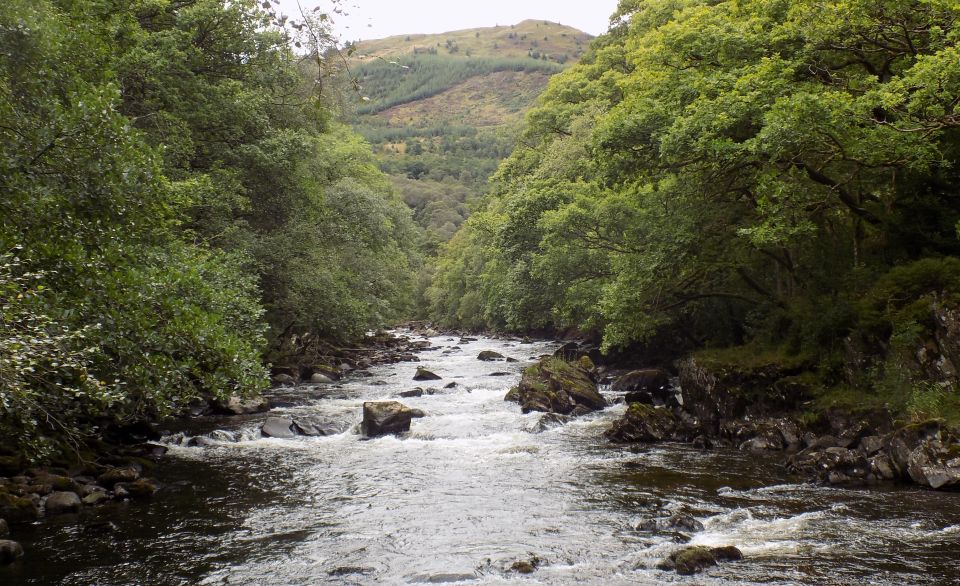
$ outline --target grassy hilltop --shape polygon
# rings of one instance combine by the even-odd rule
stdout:
[[[511,151],[516,128],[554,74],[580,59],[593,37],[574,28],[546,21],[528,20],[515,25],[470,29],[433,35],[403,35],[357,43],[351,59],[351,74],[359,83],[364,100],[356,108],[353,126],[371,142],[382,164],[414,211],[416,220],[424,229],[423,248],[428,254],[451,237],[470,213],[470,201],[485,193],[488,177]]]

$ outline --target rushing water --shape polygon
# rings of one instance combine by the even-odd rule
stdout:
[[[291,404],[273,413],[318,416],[350,427],[359,420],[362,401],[392,399],[402,390],[458,382],[458,387],[402,402],[425,411],[428,417],[414,420],[409,436],[364,440],[350,431],[320,438],[260,439],[255,430],[264,416],[238,419],[220,428],[238,432],[242,441],[203,447],[173,447],[159,472],[167,487],[149,504],[119,504],[86,512],[79,518],[59,518],[16,531],[28,551],[25,561],[0,570],[0,584],[415,584],[419,583],[662,584],[868,584],[895,585],[960,583],[960,494],[901,489],[861,491],[795,484],[782,472],[777,459],[726,451],[704,452],[678,446],[612,446],[601,435],[624,409],[621,405],[541,433],[529,432],[541,414],[522,415],[517,405],[501,400],[528,361],[552,349],[550,343],[523,344],[486,338],[467,344],[439,336],[418,363],[444,377],[434,385],[411,381],[417,363],[374,367],[371,377],[354,377],[334,386],[304,387],[285,393]],[[655,569],[656,564],[678,546],[669,535],[651,535],[633,529],[643,520],[667,515],[684,507],[704,523],[705,531],[693,535],[692,544],[736,545],[746,557],[687,578]],[[533,556],[546,560],[534,574],[523,576],[508,570],[513,562]],[[486,348],[520,359],[516,364],[480,362],[475,356]],[[511,376],[489,376],[498,370]]]

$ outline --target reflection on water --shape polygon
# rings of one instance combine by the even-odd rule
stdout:
[[[540,415],[525,415],[501,398],[529,360],[550,350],[550,344],[523,345],[488,338],[466,344],[443,337],[431,339],[437,349],[421,354],[421,365],[442,375],[435,394],[401,401],[426,412],[406,438],[387,437],[364,441],[348,430],[359,420],[362,401],[390,398],[421,383],[412,382],[415,363],[374,368],[370,377],[284,393],[288,406],[274,412],[338,421],[346,432],[328,437],[282,440],[258,438],[257,425],[264,417],[239,419],[224,427],[243,439],[203,448],[174,447],[160,471],[168,486],[152,503],[112,505],[73,519],[57,519],[17,532],[29,552],[26,562],[0,571],[0,584],[373,584],[437,583],[648,584],[945,584],[960,580],[956,563],[960,533],[960,494],[941,494],[909,489],[856,491],[791,484],[774,457],[760,458],[732,452],[701,452],[681,446],[610,446],[601,436],[622,405],[539,434],[525,432]],[[688,578],[655,570],[656,563],[678,546],[671,534],[650,534],[633,529],[643,520],[686,510],[704,523],[704,531],[690,535],[693,545],[737,545],[747,558]],[[534,575],[522,576],[508,571],[512,562],[534,555],[547,561]],[[521,359],[518,363],[484,363],[475,359],[483,348]],[[510,370],[515,377],[490,377],[491,372]]]

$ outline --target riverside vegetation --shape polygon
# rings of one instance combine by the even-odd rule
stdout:
[[[111,426],[184,412],[193,401],[256,394],[269,384],[266,362],[282,363],[311,339],[341,344],[407,312],[412,288],[414,228],[408,211],[379,170],[366,143],[336,119],[291,48],[291,36],[257,1],[133,1],[15,0],[0,7],[0,361],[0,438],[8,465],[74,458]],[[308,27],[315,54],[324,54],[324,21],[319,19]]]

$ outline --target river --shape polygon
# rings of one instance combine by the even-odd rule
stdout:
[[[780,468],[781,457],[748,455],[732,451],[700,451],[683,446],[614,446],[601,436],[623,409],[622,404],[540,433],[529,432],[542,414],[521,415],[517,404],[502,401],[526,364],[557,345],[482,338],[465,344],[444,336],[431,338],[432,349],[420,354],[421,362],[381,366],[332,386],[302,387],[282,394],[287,403],[272,413],[322,417],[351,429],[359,421],[362,401],[394,399],[400,391],[457,382],[457,387],[401,401],[428,414],[414,421],[409,436],[363,440],[351,431],[324,437],[283,440],[257,437],[263,415],[216,422],[241,439],[202,447],[172,446],[158,473],[167,486],[149,503],[116,504],[89,511],[80,518],[55,518],[17,531],[28,557],[14,568],[0,568],[0,584],[126,585],[233,584],[664,584],[896,585],[960,583],[960,495],[907,488],[856,490],[797,484]],[[638,523],[683,509],[690,511],[706,528],[692,535],[691,544],[738,546],[746,559],[721,565],[693,578],[656,570],[656,564],[678,546],[673,535],[637,532]],[[534,556],[544,560],[535,573],[524,576],[510,570],[512,562]],[[489,349],[519,359],[518,363],[478,362],[477,353]],[[436,384],[412,382],[415,366],[423,366],[444,377]],[[190,433],[211,432],[208,423]]]

